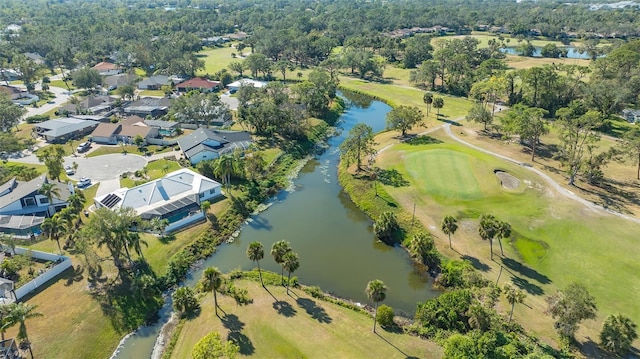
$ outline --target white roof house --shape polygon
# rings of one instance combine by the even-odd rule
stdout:
[[[267,82],[244,78],[237,81],[231,83],[227,85],[228,90],[237,91],[240,87],[245,86],[252,86],[256,88],[261,88],[266,86]]]
[[[184,168],[170,173],[159,179],[131,188],[122,188],[110,193],[94,198],[96,207],[105,207],[111,209],[123,208],[128,207],[132,208],[144,219],[159,218],[176,219],[193,211],[199,210],[201,202],[215,198],[222,195],[221,185],[217,182],[188,169]]]

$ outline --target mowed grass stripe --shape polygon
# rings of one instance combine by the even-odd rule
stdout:
[[[440,200],[445,201],[449,198],[464,200],[468,200],[481,198],[483,194],[477,179],[471,166],[472,157],[466,154],[445,149],[435,149],[427,151],[411,153],[406,158],[406,164],[408,171],[421,188],[427,193],[440,198]]]

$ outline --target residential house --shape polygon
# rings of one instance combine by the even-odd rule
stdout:
[[[22,76],[23,75],[19,72],[13,69],[8,69],[4,68],[6,69],[0,69],[0,80],[9,82],[10,81],[20,80]]]
[[[244,32],[240,31],[238,32],[225,35],[231,40],[236,41],[241,41],[245,40],[248,36],[248,34]]]
[[[118,99],[114,97],[98,95],[100,96],[90,96],[80,100],[77,104],[67,103],[58,110],[58,113],[79,114],[100,114],[108,112],[114,109],[118,103]]]
[[[112,210],[129,207],[134,209],[141,218],[147,220],[155,218],[166,219],[172,224],[200,210],[200,204],[204,201],[210,201],[222,196],[221,185],[215,181],[199,174],[189,169],[184,168],[167,174],[161,178],[132,188],[122,188],[110,193],[93,198],[96,208],[108,208]]]
[[[19,88],[12,86],[10,86],[0,85],[0,93],[3,93],[7,95],[11,100],[15,100],[21,98],[25,92],[25,91]]]
[[[23,55],[38,65],[41,65],[45,63],[45,61],[44,57],[43,57],[37,53],[33,53],[27,52],[29,53],[24,53]]]
[[[133,74],[118,74],[105,77],[103,81],[103,86],[109,91],[114,90],[121,86],[129,85],[134,84],[138,77]]]
[[[119,123],[123,125],[128,125],[147,126],[158,129],[159,136],[173,136],[175,135],[180,124],[174,121],[165,121],[161,120],[145,119],[136,115],[123,119]]]
[[[70,139],[75,139],[86,135],[92,132],[99,124],[99,122],[88,120],[73,118],[58,118],[35,124],[33,131],[39,136],[43,138],[50,143],[64,143]]]
[[[163,75],[156,75],[150,77],[146,79],[141,80],[137,85],[138,89],[145,90],[160,90],[162,86],[173,84],[169,76]]]
[[[137,136],[142,136],[146,145],[148,139],[158,137],[159,133],[159,129],[148,126],[143,123],[138,123],[131,125],[116,123],[100,123],[91,134],[93,142],[105,144],[116,144],[120,142],[131,144]]]
[[[188,92],[194,90],[204,92],[211,92],[219,88],[220,82],[216,81],[212,81],[204,78],[197,77],[182,82],[176,85],[177,91],[183,93]]]
[[[34,230],[43,222],[44,218],[52,215],[63,208],[67,206],[67,201],[70,195],[74,193],[74,189],[71,183],[67,184],[55,182],[54,183],[59,193],[59,198],[54,197],[52,202],[50,203],[48,198],[39,192],[43,184],[49,182],[46,176],[41,176],[29,181],[20,181],[13,178],[0,186],[0,231],[4,233],[21,234]]]
[[[136,115],[145,118],[148,116],[155,118],[167,114],[171,103],[171,99],[165,98],[145,97],[139,99],[136,101],[125,106],[124,113],[129,116]]]
[[[248,132],[242,131],[232,131],[214,130],[203,128],[199,128],[190,134],[179,139],[178,144],[185,157],[194,165],[204,160],[210,160],[215,159],[226,153],[231,153],[236,149],[246,150],[252,142],[251,136]]]
[[[216,36],[212,36],[214,37],[201,38],[201,42],[203,46],[210,46],[221,45],[230,41],[230,37]]]
[[[630,123],[634,123],[635,124],[639,122],[640,122],[640,110],[636,109],[624,109],[622,112],[623,117]]]
[[[96,70],[102,76],[107,76],[114,75],[118,74],[122,72],[122,68],[118,65],[113,63],[105,62],[101,62],[92,67],[92,69]]]
[[[266,86],[267,82],[250,79],[244,78],[237,81],[231,83],[227,85],[227,87],[232,93],[237,91],[240,87],[247,86],[252,86],[256,88],[261,88]]]

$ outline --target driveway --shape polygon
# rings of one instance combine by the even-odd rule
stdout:
[[[230,92],[226,92],[219,97],[221,101],[229,106],[230,110],[237,110],[239,105],[239,101],[237,97],[231,97],[229,93]]]
[[[74,180],[78,180],[82,177],[88,177],[94,182],[118,179],[123,172],[133,172],[142,168],[147,164],[147,160],[142,156],[131,154],[119,154],[110,154],[87,158],[81,157],[65,157],[64,161],[64,165],[70,165],[74,162],[78,163],[78,167],[75,174],[69,177]]]

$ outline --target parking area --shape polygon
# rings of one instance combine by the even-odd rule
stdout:
[[[77,163],[78,167],[75,174],[68,176],[72,179],[77,181],[82,177],[87,177],[93,182],[117,179],[124,172],[132,172],[141,169],[147,164],[147,160],[142,156],[131,154],[110,154],[88,158],[71,156],[64,159],[64,165],[72,166],[73,162]]]

